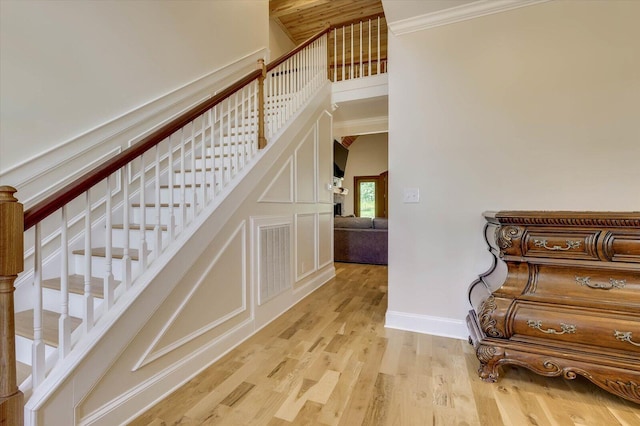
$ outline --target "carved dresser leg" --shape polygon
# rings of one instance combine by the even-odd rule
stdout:
[[[480,362],[480,366],[478,370],[478,374],[483,381],[490,382],[497,382],[499,375],[499,366],[498,362],[504,357],[504,350],[499,347],[483,345],[481,343],[476,350],[476,355]]]

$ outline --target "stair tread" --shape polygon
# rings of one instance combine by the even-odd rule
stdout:
[[[43,336],[43,340],[47,345],[57,347],[58,345],[58,330],[60,314],[47,310],[43,310],[42,315],[42,322],[43,326],[42,330]],[[28,310],[15,313],[15,334],[32,340],[34,336],[33,325],[34,310]],[[69,317],[70,319],[72,331],[76,329],[82,322],[81,318]]]
[[[70,293],[84,295],[84,276],[80,275],[70,275],[68,278],[68,289]],[[102,298],[104,297],[104,279],[96,277],[91,277],[91,294],[93,297]],[[56,290],[60,290],[61,286],[61,278],[53,278],[51,279],[43,280],[42,287]],[[120,283],[119,281],[114,281],[116,285]]]
[[[141,226],[140,224],[129,224],[129,229],[132,230],[140,230]],[[112,224],[112,229],[124,229],[124,224],[114,224],[113,226]],[[145,225],[145,229],[149,231],[154,230],[156,225],[151,224],[153,225]],[[166,225],[162,225],[160,226],[161,230],[165,231],[168,229]]]
[[[18,361],[16,361],[17,373],[17,382],[19,386],[25,379],[31,375],[31,366],[25,364]]]
[[[98,257],[106,257],[106,247],[97,247],[91,249],[91,255]],[[112,259],[122,259],[124,256],[124,248],[114,247],[112,249]],[[132,261],[139,261],[139,253],[137,249],[129,248],[129,255]],[[73,254],[82,255],[86,254],[84,249],[79,249],[72,252]]]

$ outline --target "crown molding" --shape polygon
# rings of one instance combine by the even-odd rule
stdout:
[[[462,21],[532,5],[549,1],[550,0],[480,0],[475,2],[410,18],[388,23],[389,30],[396,36]]]

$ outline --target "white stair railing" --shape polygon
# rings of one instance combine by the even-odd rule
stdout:
[[[259,150],[260,117],[264,117],[267,140],[273,141],[292,118],[327,80],[327,30],[289,54],[247,76],[234,85],[147,135],[110,160],[26,211],[24,215],[25,236],[34,243],[25,254],[32,268],[18,278],[32,285],[33,312],[21,311],[18,316],[32,317],[32,335],[20,338],[30,342],[25,350],[17,348],[18,361],[31,366],[33,379],[23,381],[23,390],[33,390],[45,384],[47,378],[79,344],[81,340],[97,330],[96,325],[105,318],[105,313],[122,301],[129,289],[136,286],[144,272],[159,259],[171,244],[199,221],[200,216],[211,211],[207,207],[221,200],[256,161]],[[59,294],[59,304],[49,301],[52,292]],[[260,80],[264,74],[265,93],[259,94]],[[54,329],[56,336],[47,335],[47,329]]]
[[[332,47],[329,52],[330,57],[330,77],[334,82],[348,80],[386,73],[387,71],[386,43],[387,31],[386,21],[383,15],[362,19],[357,22],[347,24],[332,28],[330,39]]]

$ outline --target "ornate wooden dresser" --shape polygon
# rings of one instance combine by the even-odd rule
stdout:
[[[486,212],[485,238],[494,259],[492,267],[469,286],[469,299],[473,308],[467,318],[470,338],[480,362],[479,375],[484,381],[497,382],[500,365],[512,364],[523,366],[545,376],[561,376],[573,380],[579,373],[605,390],[640,404],[640,213],[512,211]]]

